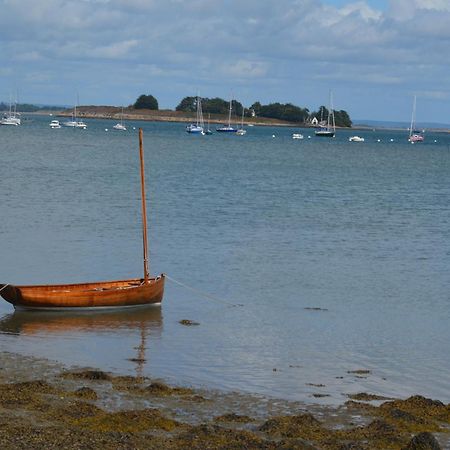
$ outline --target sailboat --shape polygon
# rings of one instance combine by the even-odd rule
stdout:
[[[333,105],[332,96],[331,90],[330,92],[329,107],[327,119],[327,123],[326,127],[322,126],[321,127],[320,129],[315,131],[315,135],[319,137],[335,137],[335,121]]]
[[[18,114],[16,110],[17,108],[17,99],[15,104],[14,105],[14,113],[12,110],[12,101],[10,96],[10,101],[9,112],[4,114],[4,115],[0,120],[0,125],[9,125],[16,126],[21,125],[21,119]]]
[[[63,123],[64,126],[69,127],[75,128],[86,129],[87,127],[86,123],[81,120],[78,120],[77,115],[77,105],[79,104],[78,95],[77,97],[77,103],[74,107],[74,109],[72,115],[71,120],[68,121]]]
[[[236,134],[241,136],[245,135],[247,131],[244,128],[243,119],[244,121],[244,107],[242,107],[241,125],[240,127],[236,132]]]
[[[97,310],[135,307],[153,304],[160,304],[163,298],[165,277],[163,273],[151,278],[149,274],[146,208],[144,166],[143,133],[139,128],[139,143],[142,211],[143,251],[144,277],[140,278],[75,284],[39,285],[22,285],[0,284],[0,295],[17,309],[64,311],[69,310],[82,310],[86,309]]]
[[[231,122],[232,106],[232,100],[230,100],[229,107],[228,121],[228,125],[223,125],[222,127],[216,128],[216,131],[219,132],[229,132],[236,133],[237,129],[231,126]]]
[[[191,124],[186,127],[186,132],[193,134],[200,134],[204,135],[203,113],[202,112],[201,99],[198,95],[197,97],[196,104],[196,122],[195,124]]]
[[[121,131],[126,131],[127,129],[125,125],[123,125],[123,107],[122,107],[120,119],[120,122],[113,126],[113,129]]]
[[[409,133],[408,141],[412,143],[423,142],[424,140],[424,135],[419,131],[415,130],[415,126],[416,104],[416,95],[414,95],[413,106],[413,108]]]
[[[208,112],[208,118],[206,130],[204,131],[205,135],[212,135],[213,133],[211,129],[210,131],[210,115]]]

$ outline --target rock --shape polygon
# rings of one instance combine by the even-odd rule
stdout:
[[[427,432],[422,432],[412,438],[410,442],[401,450],[441,450],[441,448],[435,437],[431,433]]]
[[[201,325],[197,322],[196,322],[186,319],[182,319],[184,320],[180,320],[179,323],[186,326],[192,326]]]

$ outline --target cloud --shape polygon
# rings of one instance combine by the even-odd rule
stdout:
[[[3,62],[0,74],[3,87],[14,83],[32,83],[28,90],[33,90],[32,80],[26,74],[31,72],[43,81],[56,72],[61,84],[74,85],[77,79],[89,85],[84,95],[92,102],[108,103],[107,99],[98,99],[102,90],[94,86],[112,84],[119,72],[124,81],[129,73],[130,95],[136,95],[144,84],[161,88],[161,104],[172,107],[194,86],[211,90],[204,95],[228,95],[231,89],[239,89],[262,101],[268,96],[290,99],[294,90],[302,98],[313,98],[314,91],[351,85],[386,91],[387,87],[412,91],[428,91],[429,79],[436,87],[436,93],[450,91],[448,48],[450,37],[450,3],[446,0],[391,0],[388,8],[379,9],[364,1],[348,1],[341,7],[334,6],[327,0],[227,0],[156,1],[149,0],[0,0],[0,50]]]

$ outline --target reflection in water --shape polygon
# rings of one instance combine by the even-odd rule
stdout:
[[[91,333],[98,335],[105,333],[124,333],[128,335],[135,331],[139,331],[140,341],[132,348],[137,351],[136,357],[129,360],[136,363],[136,374],[142,377],[146,360],[146,341],[148,335],[160,338],[162,330],[162,313],[160,307],[146,306],[146,307],[104,312],[92,311],[79,312],[75,311],[67,312],[16,311],[11,314],[7,314],[0,319],[0,333],[15,335],[41,337],[48,339],[73,334],[84,334]]]

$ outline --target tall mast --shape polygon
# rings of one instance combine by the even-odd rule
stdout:
[[[143,241],[143,252],[144,274],[144,282],[148,284],[149,278],[149,268],[148,253],[147,230],[146,203],[145,192],[144,158],[143,143],[143,132],[141,127],[139,130],[139,140],[140,162],[141,188],[142,212]]]
[[[229,110],[228,127],[231,127],[231,121],[232,105],[232,98],[230,101]]]
[[[415,121],[416,103],[416,95],[414,95],[413,103],[413,107],[411,121],[411,122],[409,135],[410,139],[414,131],[413,130],[414,126],[415,128]]]
[[[329,125],[327,126],[330,126],[330,113],[331,115],[331,123],[333,128],[333,132],[335,132],[335,120],[334,111],[333,98],[333,94],[331,90],[330,91],[330,102],[329,121]]]

